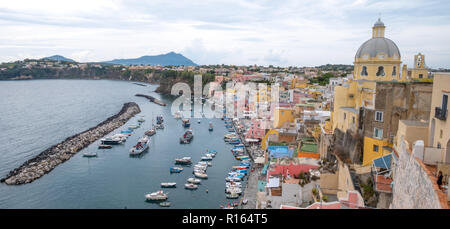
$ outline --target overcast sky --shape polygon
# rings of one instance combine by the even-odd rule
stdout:
[[[315,66],[329,63],[336,64],[352,64],[356,52],[360,45],[371,37],[371,28],[380,15],[386,26],[386,36],[394,41],[400,49],[403,62],[411,66],[414,54],[420,52],[425,54],[426,65],[435,68],[441,67],[450,68],[450,1],[422,0],[392,1],[348,0],[287,0],[210,0],[206,1],[188,0],[167,1],[157,0],[146,1],[138,0],[123,1],[119,0],[41,0],[37,1],[15,0],[0,0],[0,62],[10,61],[28,58],[38,58],[58,54],[80,61],[101,61],[122,58],[133,58],[145,55],[155,55],[172,51],[183,54],[198,64],[216,64],[298,66]]]

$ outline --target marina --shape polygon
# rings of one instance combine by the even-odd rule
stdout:
[[[36,181],[22,186],[9,186],[4,183],[0,184],[0,207],[5,208],[164,208],[159,203],[146,202],[144,196],[161,189],[161,183],[177,183],[176,188],[168,188],[169,192],[167,200],[172,204],[168,208],[220,208],[220,204],[227,203],[224,191],[225,183],[223,179],[227,174],[230,167],[240,165],[230,152],[232,146],[224,142],[222,138],[227,132],[221,119],[205,119],[199,124],[191,125],[197,139],[190,144],[178,144],[179,138],[188,130],[182,127],[180,119],[175,119],[170,113],[170,106],[163,107],[148,102],[137,97],[133,99],[136,90],[148,90],[148,88],[122,82],[108,81],[94,81],[72,80],[70,84],[82,83],[84,88],[94,93],[96,84],[100,84],[104,88],[108,88],[112,84],[111,93],[101,97],[90,95],[94,99],[88,107],[99,106],[102,102],[117,103],[109,109],[101,109],[91,114],[100,114],[91,123],[81,119],[79,125],[94,126],[106,116],[100,112],[107,111],[107,117],[126,101],[136,101],[141,109],[141,113],[113,131],[108,137],[120,133],[129,136],[121,144],[113,145],[107,149],[97,149],[101,144],[100,139],[85,148],[72,158],[59,166],[56,170]],[[129,158],[129,151],[147,131],[151,129],[152,112],[156,115],[161,114],[164,118],[165,128],[150,136],[149,149],[139,157]],[[209,147],[208,154],[216,154],[211,163],[205,162],[198,165],[207,167],[207,179],[195,178],[193,173],[194,167],[200,161]],[[169,169],[175,165],[175,158],[191,157],[192,162],[191,167],[187,165],[179,165],[185,168],[181,173],[170,173]],[[49,129],[49,124],[43,122],[43,128],[63,136],[65,135],[56,131],[68,130],[59,128],[61,124]],[[116,95],[117,90],[116,86],[128,88],[128,95]],[[182,186],[187,183],[192,183],[198,185],[197,190],[189,191]],[[98,157],[90,159],[83,157],[83,153],[96,152]],[[63,82],[54,80],[34,88],[41,88],[45,90],[47,84]],[[137,129],[128,128],[138,124],[141,118],[145,119]],[[213,123],[215,131],[208,131],[209,122]],[[61,85],[59,87],[67,93],[71,90]],[[27,83],[37,84],[44,81],[28,81]],[[161,97],[167,104],[171,103],[170,99]],[[22,123],[15,123],[16,128],[21,128]],[[79,116],[76,111],[72,111],[74,117]],[[104,99],[108,97],[113,98],[113,102]],[[21,163],[26,160],[20,158],[16,160]],[[80,103],[87,100],[80,96]],[[65,109],[51,109],[64,112]],[[65,115],[63,120],[72,117]],[[77,110],[86,111],[85,107]],[[13,169],[10,167],[3,167],[3,169]],[[14,151],[10,149],[4,153]],[[8,172],[3,170],[3,175]]]

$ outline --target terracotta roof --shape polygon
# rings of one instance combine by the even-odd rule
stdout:
[[[392,178],[387,178],[382,175],[376,175],[375,180],[375,187],[376,191],[383,192],[385,192],[392,193],[392,189],[391,184],[393,180]]]
[[[269,176],[272,175],[277,175],[282,174],[285,178],[288,170],[290,176],[293,177],[301,172],[308,172],[310,168],[311,169],[315,169],[319,167],[318,166],[305,164],[293,165],[295,164],[292,164],[288,165],[278,165],[274,168],[268,171]]]

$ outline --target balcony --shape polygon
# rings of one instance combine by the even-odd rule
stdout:
[[[435,118],[445,121],[446,119],[447,114],[447,110],[445,110],[440,107],[435,107]]]

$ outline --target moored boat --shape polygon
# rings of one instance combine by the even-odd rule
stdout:
[[[182,158],[176,158],[175,160],[175,164],[191,164],[192,162],[191,157],[184,157]]]
[[[180,138],[180,143],[183,144],[187,144],[191,142],[193,138],[193,133],[191,129],[190,129],[186,131],[184,135]]]
[[[171,173],[179,173],[183,171],[184,169],[180,167],[171,167],[170,170]]]
[[[213,131],[213,126],[211,121],[209,124],[209,130],[208,128],[209,131]]]
[[[191,183],[186,183],[185,186],[186,189],[190,189],[193,190],[198,188],[198,185]]]
[[[168,198],[168,194],[163,192],[162,190],[148,194],[145,195],[145,198],[149,201],[157,201],[166,200]]]
[[[162,207],[170,207],[171,206],[171,202],[162,202],[158,204]]]
[[[208,177],[209,176],[205,173],[197,172],[194,173],[195,177],[197,177],[203,179],[207,179]]]
[[[145,132],[145,135],[150,136],[154,136],[152,135],[156,134],[156,131],[154,127],[153,128]]]
[[[189,119],[182,119],[182,123],[183,127],[187,128],[190,127],[190,123]]]
[[[84,152],[83,157],[97,157],[97,153],[93,152],[89,153],[85,153]]]
[[[111,149],[112,147],[112,145],[107,145],[101,144],[97,147],[100,149]]]
[[[161,183],[161,187],[166,188],[175,188],[176,186],[176,182],[163,182],[165,183]]]
[[[201,180],[196,178],[191,178],[193,177],[189,178],[188,177],[187,182],[195,184],[200,184],[201,182]]]
[[[133,147],[130,150],[130,155],[138,155],[142,153],[148,149],[149,147],[149,138],[146,136],[144,136],[139,139],[137,144]]]
[[[230,193],[232,194],[226,194],[226,198],[229,199],[235,199],[239,198],[239,194],[235,193]]]

